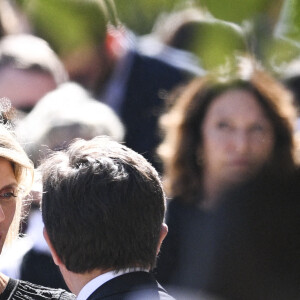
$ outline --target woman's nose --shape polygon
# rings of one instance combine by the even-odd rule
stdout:
[[[5,219],[5,215],[1,205],[0,206],[0,222],[4,221]]]
[[[235,135],[234,142],[235,150],[239,153],[244,153],[248,151],[249,143],[249,138],[247,132],[243,131],[237,131]]]

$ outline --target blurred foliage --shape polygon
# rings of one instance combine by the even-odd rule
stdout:
[[[215,17],[223,20],[240,24],[246,20],[254,20],[258,16],[262,14],[266,16],[277,20],[277,18],[284,0],[221,0],[153,0],[149,1],[145,0],[132,0],[128,1],[124,0],[115,0],[116,7],[121,21],[123,21],[129,28],[133,29],[136,33],[141,34],[149,33],[155,21],[160,14],[184,8],[195,6],[201,7],[206,9]]]
[[[19,3],[27,15],[34,29],[35,34],[47,40],[59,55],[63,56],[81,48],[86,48],[98,45],[100,41],[104,39],[106,30],[106,20],[102,10],[97,1],[58,0],[19,0]]]
[[[298,43],[300,43],[300,1],[298,0],[286,0],[281,11],[281,14],[278,22],[276,25],[275,31],[275,35],[280,37],[284,37],[288,39],[292,40]]]
[[[211,15],[223,22],[222,27],[216,23],[206,24],[206,28],[198,29],[196,36],[191,39],[186,47],[199,57],[205,69],[210,69],[224,63],[226,57],[234,56],[236,52],[246,48],[269,67],[277,68],[285,61],[290,60],[299,55],[300,29],[300,0],[173,0],[57,0],[15,0],[27,14],[36,34],[47,40],[60,55],[64,55],[77,48],[84,47],[92,47],[103,41],[106,27],[106,16],[112,23],[117,24],[118,20],[139,35],[150,33],[156,20],[159,16],[193,6],[209,11]],[[102,11],[104,3],[107,7],[106,14]],[[236,26],[241,26],[240,30],[230,30]],[[244,41],[242,41],[241,35],[243,35]]]
[[[273,37],[273,38],[268,40],[268,41],[264,46],[263,56],[261,59],[264,63],[265,67],[272,70],[275,74],[276,73],[280,74],[281,70],[285,67],[286,63],[298,58],[299,58],[300,54],[300,48],[296,43],[291,40],[283,38],[279,38]],[[300,69],[299,72],[300,74]]]
[[[184,50],[190,51],[200,58],[200,63],[203,68],[207,70],[216,68],[221,65],[223,65],[235,59],[235,55],[239,53],[245,53],[248,49],[248,47],[244,32],[241,27],[233,23],[227,22],[212,18],[208,18],[197,22],[192,22],[184,27],[186,34],[190,36],[186,41]]]
[[[196,1],[199,5],[206,7],[216,18],[228,21],[237,23],[241,23],[245,20],[250,20],[261,14],[267,14],[276,7],[281,7],[281,0],[275,0],[277,1],[269,0],[224,0],[220,1],[214,0],[200,0]]]
[[[139,34],[149,33],[154,23],[160,15],[195,6],[210,12],[215,18],[237,24],[242,27],[244,38],[247,44],[248,50],[265,63],[268,67],[277,69],[285,61],[290,60],[299,55],[298,47],[292,42],[288,42],[286,38],[294,40],[300,39],[300,0],[199,0],[153,0],[149,1],[143,0],[133,0],[129,1],[121,0],[115,0],[116,5],[120,19],[125,24]],[[211,69],[219,64],[223,64],[226,56],[230,53],[232,57],[237,49],[240,51],[243,47],[239,34],[229,34],[230,29],[222,34],[220,28],[212,29],[212,24],[211,28],[201,29],[197,39],[192,38],[187,48],[201,58],[202,66],[206,69]],[[276,38],[274,35],[275,28],[278,34],[280,30],[280,38]]]
[[[184,2],[188,5],[188,1],[176,0],[120,0],[115,0],[115,2],[119,17],[122,22],[138,34],[145,34],[150,32],[156,19],[161,13],[168,12],[172,11],[177,5]]]
[[[268,42],[265,46],[264,56],[263,60],[268,67],[268,65],[276,72],[280,73],[282,69],[286,64],[286,63],[296,59],[297,61],[300,57],[300,0],[285,0],[283,4],[277,21],[274,27],[272,36],[268,40]]]

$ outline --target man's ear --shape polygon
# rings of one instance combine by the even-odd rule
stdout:
[[[166,236],[168,232],[168,227],[164,222],[161,226],[160,237],[159,236],[159,241],[157,249],[157,256],[160,250],[161,246],[161,245]]]
[[[62,264],[62,262],[53,246],[51,242],[47,232],[44,226],[43,233],[44,237],[49,247],[54,263],[58,266]]]

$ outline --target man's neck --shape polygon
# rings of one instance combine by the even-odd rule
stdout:
[[[66,268],[60,268],[60,270],[68,287],[69,287],[70,291],[76,295],[78,295],[81,289],[89,282],[98,276],[113,270],[113,269],[102,270],[98,269],[89,272],[83,273],[76,273],[66,270]]]
[[[117,270],[119,271],[113,270],[109,271],[102,274],[92,279],[82,288],[77,296],[77,300],[85,300],[89,298],[95,291],[103,285],[117,277],[130,273],[140,271],[147,272],[149,271],[143,268],[125,268],[127,269]]]

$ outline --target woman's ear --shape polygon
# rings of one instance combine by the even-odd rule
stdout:
[[[49,247],[54,263],[58,266],[62,264],[62,262],[53,246],[51,242],[48,234],[45,227],[44,226],[43,233],[44,237]]]

